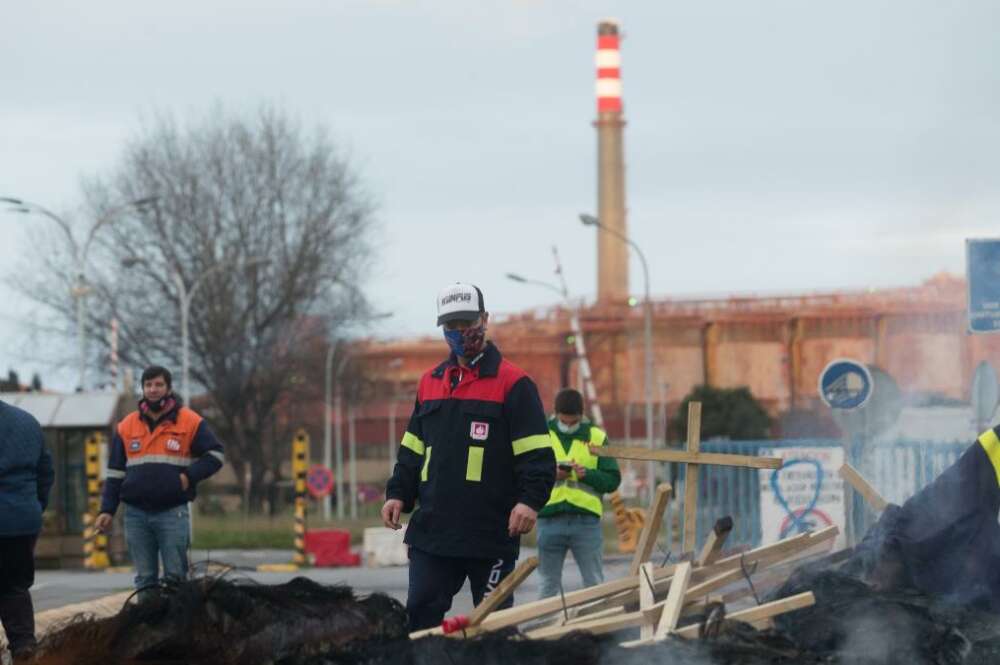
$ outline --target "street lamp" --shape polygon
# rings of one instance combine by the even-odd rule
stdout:
[[[343,487],[343,448],[341,426],[341,407],[342,399],[341,376],[345,367],[351,356],[345,353],[337,367],[336,372],[333,371],[333,360],[336,352],[342,343],[328,344],[325,362],[324,401],[324,432],[323,465],[329,469],[333,460],[331,436],[332,420],[336,419],[337,425],[335,441],[336,464],[334,468],[337,497],[337,517],[341,522],[344,518]],[[374,321],[393,317],[393,312],[382,312],[363,317],[364,321]],[[328,494],[322,501],[324,519],[329,521],[331,514],[331,498]],[[334,384],[338,385],[335,402],[332,398]],[[357,463],[352,458],[352,465]]]
[[[539,286],[558,293],[563,300],[570,313],[570,326],[574,341],[574,346],[579,366],[579,373],[583,383],[584,392],[589,403],[591,413],[598,427],[604,427],[603,417],[593,380],[592,374],[585,346],[580,313],[581,306],[574,306],[570,298],[568,287],[562,269],[557,248],[553,245],[552,250],[556,266],[556,272],[560,278],[560,287],[543,281],[529,279],[517,274],[511,273],[506,274],[507,278],[515,282]]]
[[[597,217],[582,212],[578,217],[584,226],[593,226],[618,238],[630,246],[636,253],[640,260],[643,272],[644,284],[644,343],[645,351],[644,390],[647,445],[650,449],[654,449],[653,420],[653,384],[652,317],[652,305],[650,297],[650,290],[648,266],[645,256],[637,244],[627,236],[614,229],[602,224]],[[653,484],[654,462],[650,461],[647,466],[647,483],[651,493]]]
[[[190,403],[191,399],[189,369],[189,322],[190,306],[194,296],[207,277],[223,270],[231,268],[229,264],[217,264],[202,272],[199,276],[190,286],[186,285],[182,276],[179,271],[173,271],[172,277],[178,290],[180,306],[182,345],[182,368],[181,395]],[[132,256],[123,260],[122,265],[126,268],[130,268],[141,263],[148,263],[144,258]],[[257,257],[249,259],[244,263],[244,267],[269,263],[270,259]]]
[[[391,477],[394,471],[395,463],[395,449],[397,443],[395,439],[396,431],[396,419],[397,401],[399,389],[399,382],[397,378],[393,378],[391,383],[392,387],[390,395],[388,426],[388,452],[389,476]],[[403,362],[403,358],[396,358],[388,362],[387,367],[391,374],[402,366]]]
[[[149,196],[135,200],[114,208],[102,215],[89,230],[82,246],[76,239],[68,222],[50,210],[40,205],[16,197],[0,197],[0,203],[8,204],[12,212],[41,215],[55,222],[67,237],[77,272],[75,282],[69,292],[76,302],[76,322],[79,358],[79,374],[78,389],[84,390],[86,367],[86,347],[84,325],[85,298],[91,290],[87,283],[85,272],[87,259],[91,245],[96,236],[97,231],[103,226],[113,222],[123,213],[131,209],[140,210],[157,202],[159,196]]]

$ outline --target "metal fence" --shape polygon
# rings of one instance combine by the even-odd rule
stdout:
[[[875,487],[886,499],[894,503],[901,503],[929,483],[956,460],[972,442],[894,441],[871,444],[863,458],[858,454],[859,446],[851,446],[847,458]],[[699,474],[698,529],[698,544],[703,543],[716,519],[728,515],[734,519],[734,528],[726,544],[730,546],[748,545],[754,548],[762,544],[760,472],[755,469],[702,465]],[[844,447],[844,441],[838,439],[786,440],[703,442],[700,447],[703,452],[756,455],[764,448],[813,447]],[[846,483],[844,487],[849,531],[860,537],[876,517],[864,505]],[[679,502],[673,501],[668,505],[664,526],[669,551],[679,550],[682,525],[682,508]],[[675,496],[682,497],[684,493],[685,464],[665,465],[662,474],[675,486]]]

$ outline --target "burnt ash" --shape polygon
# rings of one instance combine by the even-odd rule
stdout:
[[[111,618],[78,617],[42,640],[36,665],[436,665],[789,665],[793,664],[980,665],[1000,663],[1000,620],[995,614],[956,603],[952,597],[930,595],[910,589],[879,590],[857,577],[852,561],[838,568],[827,561],[798,568],[765,601],[812,590],[817,605],[776,617],[774,629],[761,631],[725,618],[722,606],[711,607],[711,616],[694,617],[703,638],[696,640],[670,639],[654,645],[626,650],[619,642],[637,637],[637,629],[603,637],[578,632],[556,640],[528,640],[512,629],[465,639],[432,637],[411,641],[407,638],[405,610],[398,601],[381,594],[358,598],[348,587],[321,585],[301,577],[281,585],[262,585],[243,580],[207,577],[160,589]]]

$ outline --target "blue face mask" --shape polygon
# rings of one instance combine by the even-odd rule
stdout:
[[[459,357],[463,356],[465,351],[465,343],[462,330],[444,330],[443,332],[445,340],[453,354]]]

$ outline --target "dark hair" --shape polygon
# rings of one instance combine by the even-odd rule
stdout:
[[[583,398],[580,392],[571,388],[564,388],[557,393],[554,404],[554,410],[556,414],[575,415],[583,415]]]
[[[172,376],[169,370],[162,366],[157,365],[153,365],[146,368],[143,372],[141,378],[141,383],[144,385],[146,381],[163,376],[168,388],[172,388]]]

